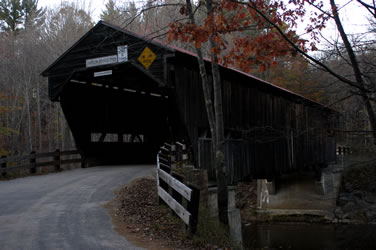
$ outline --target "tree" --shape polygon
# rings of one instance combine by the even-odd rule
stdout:
[[[46,15],[46,20],[44,29],[40,37],[41,42],[44,46],[44,50],[40,53],[42,57],[50,59],[45,61],[48,63],[55,59],[67,50],[75,42],[88,31],[92,28],[93,24],[91,16],[83,9],[72,3],[63,3],[59,9],[50,10]],[[62,149],[71,148],[73,144],[73,141],[63,113],[59,105],[55,105],[49,104],[53,112],[50,117],[50,119],[56,122],[53,124],[48,124],[48,129],[52,131],[57,131],[54,137],[57,145]]]
[[[23,0],[22,2],[19,0],[5,0],[0,3],[0,28],[5,31],[10,31],[14,33],[21,30],[31,26],[40,26],[43,22],[43,18],[45,9],[37,7],[38,0]]]
[[[211,64],[213,80],[213,86],[214,100],[212,100],[210,90],[210,85],[201,48],[201,44],[197,44],[200,41],[196,41],[196,50],[205,101],[212,141],[213,156],[216,174],[218,193],[217,197],[218,209],[218,216],[221,223],[227,226],[228,222],[228,193],[226,173],[226,167],[224,163],[224,127],[222,103],[221,82],[217,56],[214,52],[214,50],[218,50],[214,35],[206,38],[209,40],[211,51]],[[196,23],[190,0],[186,0],[186,8],[181,11],[186,12],[189,17],[190,23],[187,25],[196,26]],[[208,0],[206,6],[208,19],[213,21],[213,8],[212,1]],[[183,33],[176,32],[170,33],[170,39],[171,41],[171,33],[177,38]],[[183,34],[183,40],[185,38]]]
[[[48,101],[47,92],[47,81],[38,74],[53,60],[63,52],[92,27],[91,17],[83,10],[71,4],[64,4],[58,8],[47,11],[37,8],[37,1],[25,1],[21,4],[23,16],[19,21],[15,30],[8,29],[8,25],[3,22],[7,30],[3,29],[0,33],[0,154],[28,154],[31,150],[40,151],[47,150],[51,151],[57,148],[68,149],[72,147],[73,143],[69,130],[59,106]],[[45,18],[47,22],[40,22]]]
[[[38,0],[23,0],[22,2],[22,6],[24,17],[24,22],[23,24],[25,28],[30,27],[41,26],[44,21],[44,17],[46,10],[47,9],[39,8],[38,10]]]
[[[94,24],[90,15],[84,10],[79,8],[74,4],[63,3],[59,9],[55,10],[50,10],[46,15],[45,27],[42,34],[41,33],[41,38],[44,42],[48,49],[48,53],[53,53],[48,55],[48,58],[56,58],[61,55],[64,51],[76,41],[91,28],[92,28]]]
[[[102,20],[108,22],[119,25],[122,23],[121,13],[119,9],[113,0],[107,0],[109,1],[105,4],[105,8],[102,12],[100,16]]]
[[[24,15],[21,4],[20,0],[4,0],[0,2],[0,27],[2,30],[15,32],[19,29],[19,25],[23,24],[22,23],[22,19]]]
[[[277,63],[275,65],[261,73],[255,70],[251,71],[252,74],[267,81],[304,96],[305,97],[316,101],[323,104],[330,104],[329,99],[332,94],[328,87],[330,84],[327,74],[323,76],[322,72],[311,65],[309,63],[303,56],[299,55],[294,56],[290,55],[286,55],[286,56],[276,59]],[[337,89],[334,93],[338,93]]]

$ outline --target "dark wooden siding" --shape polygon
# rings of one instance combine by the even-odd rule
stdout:
[[[327,137],[327,132],[330,128],[329,117],[332,111],[298,96],[284,93],[281,89],[266,85],[258,80],[232,73],[228,73],[228,69],[222,68],[221,74],[222,80],[224,118],[226,134],[232,138],[226,142],[226,162],[228,166],[230,182],[235,182],[241,179],[251,176],[259,178],[272,178],[277,175],[298,170],[308,170],[317,165],[325,165],[333,156],[332,147],[333,143]],[[186,127],[191,141],[196,163],[201,167],[207,169],[211,178],[215,178],[215,173],[209,164],[211,157],[207,139],[201,138],[209,130],[200,78],[197,65],[194,61],[184,60],[184,64],[175,62],[175,80],[176,102],[182,120]],[[233,160],[240,156],[243,160]],[[236,138],[244,143],[238,144]],[[243,156],[243,152],[247,152],[247,157]]]

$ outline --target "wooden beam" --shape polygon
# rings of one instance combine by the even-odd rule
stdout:
[[[36,166],[36,160],[35,156],[36,152],[34,151],[33,151],[29,154],[33,156],[33,158],[30,158],[29,163],[33,166],[30,169],[30,174],[35,174],[37,169]]]
[[[7,175],[6,170],[7,166],[7,162],[5,161],[0,164],[1,166],[1,170],[0,172],[2,172],[2,176],[5,177]],[[1,159],[6,160],[6,156],[2,156]]]
[[[171,169],[171,166],[168,165],[164,163],[160,162],[159,161],[160,166]]]
[[[158,196],[162,198],[164,202],[166,202],[171,209],[183,220],[185,224],[189,225],[191,214],[180,204],[176,201],[164,190],[160,187],[158,187]]]
[[[102,143],[103,142],[105,138],[107,133],[103,132],[105,133],[102,133],[98,141],[98,142]]]
[[[158,170],[159,177],[167,183],[171,187],[189,201],[191,201],[191,196],[192,190],[181,182],[170,175],[163,170],[161,169]]]

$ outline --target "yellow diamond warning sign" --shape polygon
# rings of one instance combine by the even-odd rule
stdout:
[[[138,61],[147,69],[149,68],[156,58],[155,52],[151,51],[147,46],[143,51],[138,58]]]

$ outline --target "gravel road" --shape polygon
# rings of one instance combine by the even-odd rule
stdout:
[[[0,249],[36,249],[40,250],[49,249],[138,249],[113,230],[111,219],[103,205],[114,197],[113,190],[120,185],[129,183],[134,178],[151,174],[154,166],[106,166],[86,168],[39,176],[35,176],[0,182]]]

